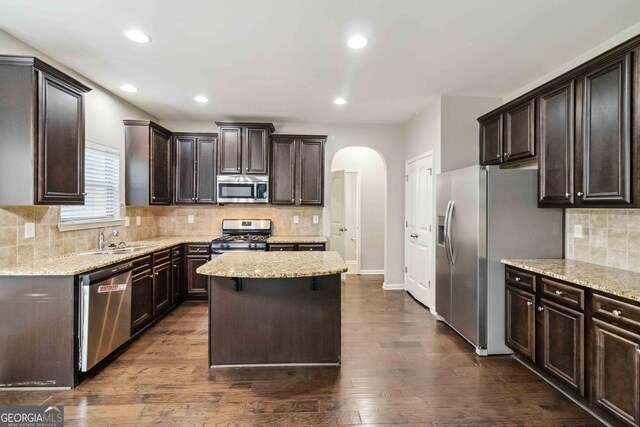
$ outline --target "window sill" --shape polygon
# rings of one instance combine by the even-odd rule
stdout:
[[[111,219],[109,220],[93,220],[70,222],[58,223],[58,228],[60,232],[79,230],[91,229],[109,227],[115,227],[124,225],[124,219]]]

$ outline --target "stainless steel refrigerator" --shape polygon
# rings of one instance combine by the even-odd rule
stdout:
[[[559,209],[541,209],[537,207],[537,169],[500,169],[496,167],[475,166],[436,175],[437,192],[436,305],[438,320],[444,321],[474,346],[479,355],[512,353],[505,345],[505,295],[504,266],[499,262],[503,258],[561,258],[563,254],[563,211]]]

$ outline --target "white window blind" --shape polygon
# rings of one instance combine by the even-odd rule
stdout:
[[[119,168],[120,158],[119,152],[115,149],[93,143],[87,142],[85,150],[85,205],[79,205],[61,206],[61,223],[87,222],[110,220],[119,219],[119,180],[120,172]]]

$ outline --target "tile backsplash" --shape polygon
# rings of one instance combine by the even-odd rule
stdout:
[[[269,218],[273,220],[273,235],[322,235],[322,207],[312,207],[235,206],[192,207],[180,206],[136,207],[132,206],[122,207],[122,216],[130,216],[130,227],[116,227],[121,234],[114,241],[132,241],[166,235],[216,235],[220,233],[221,221],[225,218],[245,218],[256,219]],[[12,207],[2,206],[0,210],[0,266],[11,266],[21,263],[81,251],[97,250],[98,238],[98,229],[94,229],[60,232],[58,227],[60,208],[56,206],[44,206]],[[36,232],[34,238],[24,238],[25,223],[34,223]],[[318,224],[312,224],[312,215],[318,215]],[[292,223],[294,216],[298,216],[300,221],[296,224]],[[188,216],[193,214],[193,223],[189,223]],[[140,216],[140,225],[136,225],[136,216]]]
[[[566,209],[565,214],[565,250],[566,258],[591,263],[640,272],[640,209]],[[582,226],[582,237],[575,237],[576,225]]]

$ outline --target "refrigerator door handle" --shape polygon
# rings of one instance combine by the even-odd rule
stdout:
[[[449,243],[450,245],[449,236],[449,226],[450,214],[452,203],[452,201],[448,201],[448,202],[445,214],[444,225],[444,245],[448,263],[451,265],[453,264],[452,260],[450,256]]]
[[[445,245],[449,260],[451,265],[455,265],[455,260],[453,244],[451,233],[453,217],[455,208],[455,202],[450,200],[449,205],[448,214],[446,235],[445,237],[446,241],[446,245]]]

